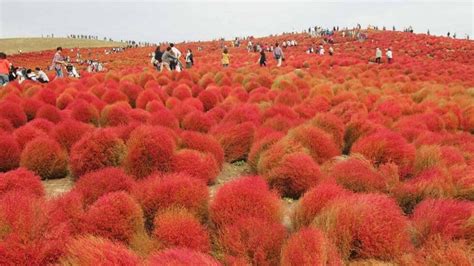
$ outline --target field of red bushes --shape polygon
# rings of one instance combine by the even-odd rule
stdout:
[[[312,44],[319,45],[320,39],[301,34],[262,38],[253,41],[265,44],[295,38],[300,46],[283,49],[287,59],[279,69],[269,53],[268,67],[257,66],[258,53],[248,53],[245,47],[230,48],[231,65],[225,69],[220,66],[220,42],[178,43],[179,50],[193,49],[196,64],[192,69],[181,72],[158,72],[149,65],[151,48],[136,48],[112,55],[102,54],[101,49],[92,49],[95,57],[107,63],[108,73],[82,74],[81,79],[57,79],[47,84],[12,82],[0,89],[0,265],[376,265],[387,263],[402,265],[472,265],[474,260],[474,42],[399,32],[370,31],[365,43],[335,35],[335,56],[306,54],[305,50]],[[53,51],[10,56],[9,60],[16,65],[31,67],[49,65]],[[44,181],[67,177],[76,181],[70,191],[55,197],[45,194]],[[251,173],[220,184],[216,179],[229,163],[247,164]],[[372,64],[376,47],[394,49],[393,63]],[[290,213],[286,209],[287,202],[295,203]],[[282,222],[288,214],[290,223]]]

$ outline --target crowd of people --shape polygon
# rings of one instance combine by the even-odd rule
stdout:
[[[182,54],[180,50],[171,42],[164,51],[161,50],[161,46],[157,46],[154,52],[151,56],[152,57],[151,62],[156,68],[159,71],[167,70],[170,71],[178,71],[178,72],[182,71],[183,67],[181,60]],[[187,49],[185,56],[185,64],[186,68],[191,68],[194,64],[194,57],[191,49]]]

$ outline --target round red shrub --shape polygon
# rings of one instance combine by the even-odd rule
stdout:
[[[183,248],[174,248],[172,249],[168,249],[161,251],[159,251],[151,255],[148,260],[147,265],[154,266],[160,266],[164,265],[168,266],[189,265],[195,265],[218,266],[223,265],[209,255],[199,252]]]
[[[9,120],[14,127],[17,128],[23,125],[27,122],[27,118],[25,113],[20,105],[12,102],[2,101],[4,102],[0,102],[0,118],[3,118]]]
[[[254,141],[249,152],[248,159],[247,161],[252,169],[257,170],[257,166],[260,160],[261,155],[275,143],[277,142],[284,137],[284,134],[280,132],[271,132],[273,133],[265,134],[265,136],[260,139]]]
[[[138,234],[144,232],[144,223],[142,210],[135,200],[125,192],[121,191],[122,192],[113,192],[106,194],[98,199],[94,204],[92,204],[85,214],[83,221],[84,233],[87,233],[107,238],[116,241],[121,241],[128,244]]]
[[[312,226],[320,229],[327,234],[329,238],[336,244],[339,252],[344,260],[350,259],[362,259],[371,258],[383,260],[393,260],[400,259],[404,254],[412,251],[413,247],[410,241],[409,228],[409,222],[394,200],[383,194],[357,194],[350,197],[346,197],[337,199],[321,210],[318,216],[312,221]]]
[[[210,213],[212,221],[219,226],[235,222],[236,217],[242,218],[251,217],[273,222],[280,222],[281,216],[281,207],[279,199],[274,193],[270,192],[267,184],[264,179],[258,176],[243,177],[225,184],[218,190],[210,207]]]
[[[181,140],[180,144],[182,148],[189,149],[197,150],[206,153],[212,154],[217,163],[218,167],[221,168],[224,161],[224,152],[218,141],[211,135],[192,131],[181,131]]]
[[[211,127],[215,125],[216,124],[214,120],[208,115],[202,112],[198,111],[192,111],[186,115],[183,119],[181,124],[183,129],[195,131],[205,133],[209,131]]]
[[[4,172],[15,169],[19,166],[21,150],[19,145],[15,138],[7,133],[0,133],[0,172]]]
[[[176,145],[174,140],[167,129],[159,127],[149,126],[142,126],[137,128],[131,133],[127,143],[128,152],[124,161],[124,165],[128,173],[138,178],[143,178],[155,172],[166,172],[170,170],[171,165],[171,161]]]
[[[30,124],[26,124],[26,125],[20,127],[16,129],[13,133],[14,136],[16,140],[22,149],[26,146],[27,143],[38,137],[48,137],[46,132]]]
[[[212,155],[208,153],[204,153],[194,150],[188,149],[184,149],[175,153],[172,158],[171,164],[171,168],[173,172],[183,172],[201,180],[207,184],[213,183],[220,171],[219,167],[216,161]]]
[[[81,122],[95,124],[93,125],[98,125],[99,121],[99,117],[100,117],[98,109],[92,104],[87,102],[84,100],[77,100],[67,108],[71,110],[71,118]]]
[[[245,259],[248,264],[255,265],[277,265],[280,260],[280,254],[282,246],[286,238],[287,233],[283,225],[277,222],[272,222],[256,218],[240,218],[232,224],[226,226],[219,231],[218,242],[219,248],[228,256]]]
[[[255,129],[254,123],[250,122],[239,124],[220,124],[213,128],[210,133],[212,135],[218,140],[224,150],[225,154],[225,161],[230,162],[245,159],[247,156],[253,141],[253,137]]]
[[[21,194],[25,195],[29,195],[33,197],[43,197],[45,193],[44,189],[39,176],[28,170],[23,168],[19,168],[5,173],[0,173],[0,195],[13,191],[21,192]]]
[[[55,124],[61,121],[62,117],[60,112],[56,107],[52,105],[47,104],[45,105],[44,105],[37,110],[35,118],[43,118],[50,121]]]
[[[156,111],[152,113],[148,121],[150,125],[167,127],[173,129],[178,129],[179,127],[179,121],[171,111],[167,109],[161,109],[163,110]]]
[[[341,153],[333,139],[329,134],[322,130],[316,127],[303,125],[288,131],[288,137],[293,140],[299,143],[304,147],[308,149],[311,155],[317,163],[321,164],[335,156],[339,155]]]
[[[86,173],[94,171],[103,168],[113,166],[118,166],[121,164],[126,152],[126,147],[123,141],[110,131],[101,129],[86,134],[72,146],[70,156],[70,166],[72,173],[76,178]]]
[[[83,198],[83,202],[87,205],[91,204],[97,200],[100,197],[108,193],[120,191],[131,192],[133,187],[135,183],[134,179],[125,173],[123,169],[111,167],[102,169],[88,173],[80,177],[76,182],[73,190],[81,194]]]
[[[210,251],[210,244],[209,235],[206,229],[200,223],[196,217],[185,209],[171,209],[164,212],[157,214],[154,220],[153,236],[159,243],[160,247],[167,248],[188,248],[192,250],[207,253]]]
[[[416,253],[416,262],[420,265],[466,265],[464,266],[472,265],[473,252],[472,251],[472,245],[470,245],[464,241],[447,241],[446,239],[439,237],[433,237],[428,240]]]
[[[72,119],[68,119],[57,124],[53,129],[51,134],[65,149],[69,151],[74,144],[81,139],[83,135],[93,130],[93,126],[89,124],[83,123]]]
[[[114,104],[108,105],[103,108],[101,112],[100,125],[104,127],[109,126],[114,126],[127,125],[131,119],[130,115],[131,107],[125,102],[119,102]]]
[[[284,246],[282,250],[281,260],[280,264],[283,266],[316,265],[344,265],[338,254],[336,248],[332,242],[328,240],[326,236],[319,230],[311,228],[304,228],[292,235]]]
[[[138,182],[136,187],[133,192],[134,196],[141,205],[144,211],[145,215],[148,219],[153,219],[157,212],[170,208],[185,208],[203,221],[207,216],[208,209],[209,191],[205,183],[184,173],[173,173],[162,176],[151,176]]]
[[[272,188],[275,188],[283,197],[299,198],[305,191],[314,186],[319,182],[322,176],[319,166],[315,162],[312,157],[304,153],[300,152],[290,154],[283,157],[281,163],[276,167],[270,170],[270,171],[265,177]]]
[[[63,265],[121,265],[136,266],[140,265],[140,258],[125,246],[125,245],[102,238],[94,236],[82,236],[73,240],[68,244],[65,252],[59,261]]]
[[[413,145],[406,142],[406,141],[403,137],[396,133],[388,131],[380,131],[361,138],[356,141],[352,147],[351,153],[359,153],[371,161],[377,166],[388,162],[392,162],[396,164],[400,167],[400,177],[406,177],[411,173],[413,164],[415,157],[415,149]]]
[[[204,90],[200,92],[198,96],[198,99],[203,103],[205,111],[211,110],[214,107],[222,100],[222,97],[217,91],[213,90]]]
[[[71,235],[79,235],[82,231],[82,219],[84,215],[85,211],[85,207],[83,201],[83,196],[79,193],[73,190],[63,194],[54,198],[47,202],[47,208],[48,214],[50,218],[50,223],[54,226],[66,226],[71,233]]]
[[[424,241],[429,238],[438,235],[446,239],[466,239],[471,242],[474,242],[474,225],[472,222],[474,215],[474,204],[470,201],[465,201],[449,199],[426,199],[417,205],[413,211],[411,218],[414,226],[417,231],[417,235],[420,241]]]
[[[57,142],[53,139],[43,137],[39,137],[27,143],[21,154],[20,166],[33,171],[43,179],[53,179],[65,177],[68,171],[67,166],[67,154]]]
[[[371,164],[371,163],[364,158],[355,157],[351,157],[346,159],[339,161],[331,168],[330,173],[331,177],[335,178],[336,182],[340,185],[350,190],[357,192],[367,192],[384,191],[386,187],[386,181],[385,177],[378,173],[376,169]]]

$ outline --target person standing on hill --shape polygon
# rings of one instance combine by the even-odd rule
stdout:
[[[334,52],[334,48],[331,46],[330,46],[328,51],[330,56],[333,56]]]
[[[260,51],[260,55],[259,62],[260,67],[266,66],[266,55],[264,50],[263,49]]]
[[[386,55],[388,63],[390,64],[392,60],[393,56],[393,54],[391,48],[388,48],[386,52]]]
[[[172,70],[170,65],[177,59],[171,51],[171,47],[167,47],[166,51],[163,53],[162,57],[162,61],[160,71],[162,71],[164,67],[165,68],[170,71]]]
[[[162,69],[161,68],[162,59],[163,53],[158,45],[154,53],[152,63],[153,61],[153,64],[157,69],[158,70]]]
[[[62,47],[57,47],[57,51],[54,56],[52,61],[51,68],[52,70],[53,68],[56,72],[56,77],[60,78],[64,77],[63,71],[62,68],[63,65],[67,65],[62,55]]]
[[[275,46],[273,53],[275,60],[276,58],[277,63],[277,67],[280,67],[282,63],[284,56],[283,52],[280,46],[279,47],[279,43],[276,43]]]
[[[379,64],[381,63],[382,52],[380,48],[377,47],[376,49],[375,62]]]
[[[221,64],[222,62],[223,67],[228,67],[230,64],[230,55],[227,48],[224,48],[222,55]]]
[[[176,58],[172,65],[172,69],[177,71],[180,72],[181,70],[181,65],[179,60],[182,55],[182,53],[177,49],[173,43],[170,43],[171,51],[174,55]]]
[[[6,53],[0,52],[0,86],[2,86],[8,83],[9,81],[9,77],[11,66],[11,64],[7,59]]]
[[[186,64],[186,68],[190,68],[194,65],[193,54],[191,49],[187,49],[186,57],[185,58]]]

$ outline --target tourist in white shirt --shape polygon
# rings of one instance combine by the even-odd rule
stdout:
[[[388,63],[390,64],[392,60],[393,56],[393,54],[391,48],[388,48],[386,52],[386,55]]]
[[[376,49],[376,53],[375,58],[376,56],[375,62],[380,64],[381,62],[382,53],[381,49],[377,47]]]
[[[324,56],[325,52],[325,50],[323,46],[321,45],[320,44],[319,55]]]
[[[35,68],[37,76],[37,80],[42,83],[48,83],[49,81],[49,79],[45,72],[40,69],[42,68],[37,67]]]

